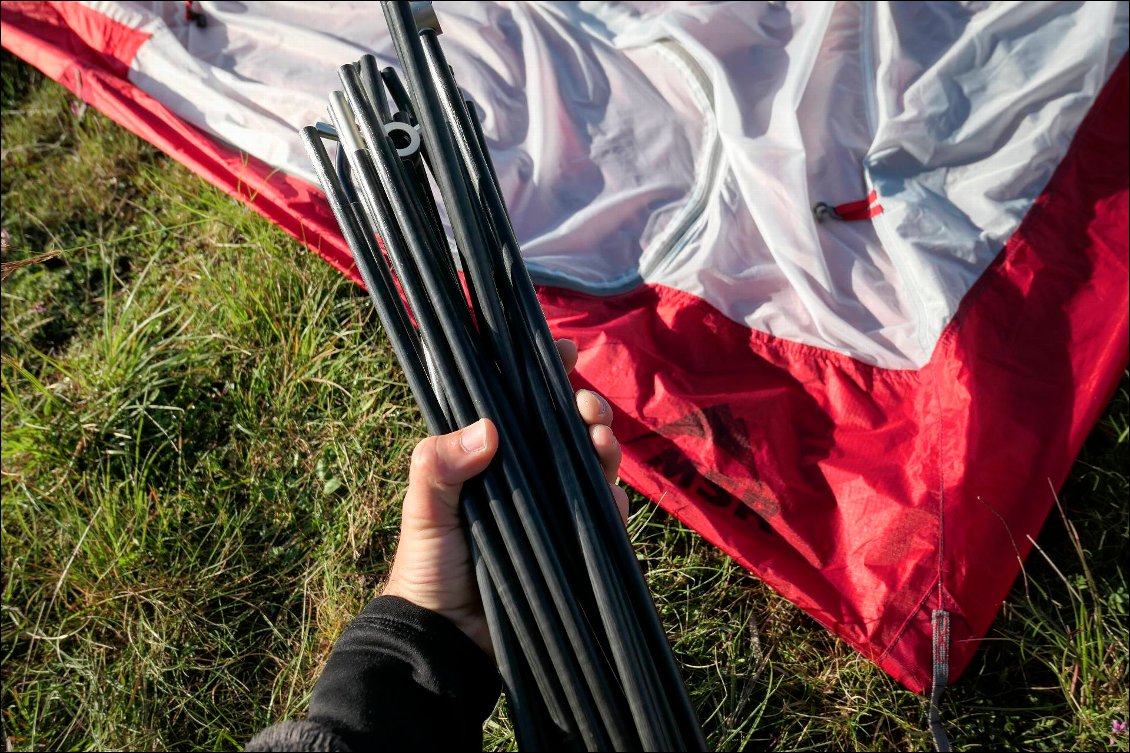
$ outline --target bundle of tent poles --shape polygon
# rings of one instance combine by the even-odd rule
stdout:
[[[448,433],[488,416],[498,427],[501,447],[486,472],[465,486],[461,507],[492,641],[520,748],[555,750],[705,750],[704,738],[650,595],[526,269],[473,104],[464,100],[438,41],[439,25],[428,3],[381,3],[407,81],[369,55],[338,69],[343,91],[331,92],[332,123],[303,128],[302,135],[327,198],[431,433]],[[453,254],[428,177],[434,180],[455,237]],[[322,139],[338,140],[338,164],[331,163]]]

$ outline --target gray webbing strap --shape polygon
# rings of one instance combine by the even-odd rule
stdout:
[[[941,721],[940,702],[949,678],[950,618],[948,611],[942,610],[932,610],[932,633],[933,677],[928,716],[930,730],[932,734],[936,751],[947,753],[951,752],[951,746]]]

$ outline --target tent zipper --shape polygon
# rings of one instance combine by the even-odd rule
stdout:
[[[664,266],[701,231],[701,218],[721,174],[722,154],[721,143],[718,132],[712,84],[705,71],[695,58],[673,39],[667,38],[659,41],[659,49],[664,53],[684,72],[707,124],[703,134],[709,143],[705,145],[706,155],[701,173],[703,177],[692,187],[690,197],[680,216],[674,219],[669,227],[641,255],[640,276],[644,281]]]

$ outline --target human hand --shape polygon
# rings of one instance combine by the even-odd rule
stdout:
[[[448,618],[488,654],[493,652],[458,507],[462,484],[487,468],[499,445],[497,429],[489,419],[481,420],[459,431],[422,440],[413,451],[409,475],[409,484],[402,510],[401,536],[383,594],[400,597]],[[613,416],[609,403],[594,392],[582,390],[576,394],[577,407],[586,424],[622,518],[627,521],[628,495],[615,482],[621,459],[621,449],[610,427]],[[557,347],[567,372],[572,372],[577,360],[577,347],[571,340],[558,340]]]

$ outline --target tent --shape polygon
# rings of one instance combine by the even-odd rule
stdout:
[[[623,477],[916,692],[955,678],[969,662],[1020,568],[1070,465],[1116,384],[1128,356],[1128,11],[1125,3],[639,3],[565,4],[437,3],[447,55],[481,115],[515,225],[552,328],[580,344],[579,380],[610,398],[624,452]],[[300,147],[297,128],[320,118],[338,66],[369,51],[388,63],[394,58],[379,10],[366,3],[3,2],[2,44],[97,108],[283,227],[347,275],[358,278]]]

